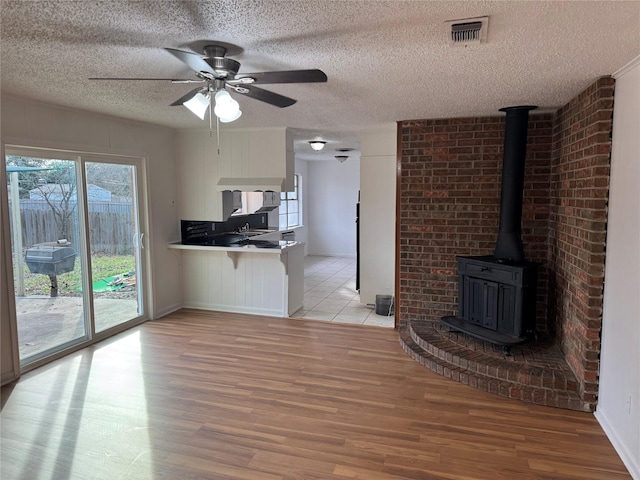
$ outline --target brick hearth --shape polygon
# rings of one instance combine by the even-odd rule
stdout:
[[[541,340],[533,344],[512,347],[510,355],[505,356],[501,347],[468,336],[459,332],[451,332],[437,321],[414,320],[400,330],[400,339],[403,349],[415,360],[424,366],[443,376],[478,389],[498,395],[535,404],[585,411],[591,411],[590,405],[581,400],[578,391],[578,383],[559,348],[554,340]]]
[[[484,345],[471,348],[455,334],[445,335],[433,323],[443,316],[457,315],[457,291],[456,256],[491,255],[497,238],[504,129],[504,116],[469,118],[410,120],[398,122],[398,160],[397,279],[396,314],[403,344],[411,356],[425,365],[455,380],[493,392],[535,403],[582,410],[594,410],[597,403],[600,340],[613,103],[614,80],[603,76],[554,113],[531,113],[529,119],[522,219],[522,238],[526,260],[539,263],[535,324],[538,335],[549,339],[547,343],[505,359],[490,353],[492,349]],[[469,369],[470,360],[475,362],[476,369]],[[496,110],[511,105],[496,105]]]

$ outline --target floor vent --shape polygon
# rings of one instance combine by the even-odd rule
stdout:
[[[486,41],[488,25],[488,16],[482,17],[450,21],[446,22],[448,39],[450,46],[462,46],[475,45]]]

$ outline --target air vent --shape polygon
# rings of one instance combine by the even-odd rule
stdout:
[[[481,17],[450,21],[446,22],[448,38],[450,46],[462,46],[475,45],[486,41],[488,25],[488,17]]]

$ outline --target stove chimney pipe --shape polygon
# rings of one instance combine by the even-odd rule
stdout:
[[[494,251],[494,257],[500,260],[519,262],[524,261],[524,255],[521,237],[522,204],[524,184],[524,172],[526,151],[528,120],[528,111],[538,108],[535,106],[516,106],[499,109],[506,112],[502,177],[499,228],[498,237]]]

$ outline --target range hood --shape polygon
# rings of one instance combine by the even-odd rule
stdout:
[[[275,208],[279,208],[275,205],[271,205],[267,206],[263,206],[261,207],[253,213],[262,213],[269,212],[275,209]]]
[[[283,191],[285,179],[280,177],[261,177],[257,178],[220,178],[217,184],[217,191],[234,190],[247,192],[256,191],[270,191],[279,192]]]

